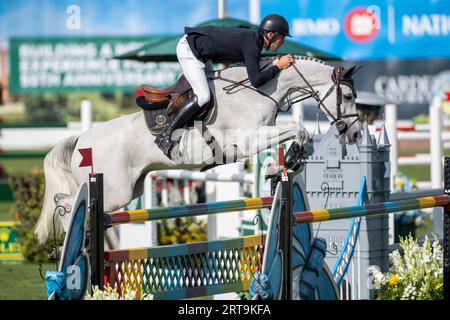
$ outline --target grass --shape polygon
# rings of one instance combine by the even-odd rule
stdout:
[[[428,233],[433,231],[433,222],[431,218],[430,217],[426,217],[423,222],[423,225],[417,228],[416,231],[416,238],[419,238],[423,236]]]
[[[401,165],[403,166],[399,166],[399,171],[406,175],[408,178],[413,179],[416,181],[430,181],[431,174],[430,170],[430,166],[422,165]]]
[[[399,167],[399,171],[403,173],[408,177],[417,181],[431,181],[431,173],[430,166],[424,165],[403,165]],[[399,154],[404,155],[408,154],[425,153],[429,152],[429,150],[421,150],[417,151],[417,150],[413,151],[404,149],[406,150],[400,150]],[[450,150],[444,150],[444,156],[450,156]]]
[[[27,263],[19,263],[15,264],[0,264],[0,289],[0,300],[47,300],[45,282],[42,280],[39,274],[38,265]],[[46,270],[55,270],[55,264],[44,264],[42,273],[44,277]]]

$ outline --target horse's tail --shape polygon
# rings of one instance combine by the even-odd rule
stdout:
[[[55,226],[53,226],[53,214],[56,207],[54,199],[55,195],[59,193],[69,194],[70,195],[75,193],[77,189],[77,183],[71,172],[71,168],[70,164],[72,155],[78,140],[78,136],[70,136],[56,145],[46,156],[44,160],[45,186],[45,192],[41,214],[34,231],[40,243],[44,243],[53,232],[54,229],[57,235],[62,234],[62,227],[59,219],[54,219]]]

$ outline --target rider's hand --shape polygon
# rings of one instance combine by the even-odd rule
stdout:
[[[279,69],[282,70],[288,67],[293,64],[295,60],[293,56],[291,55],[285,55],[281,57],[280,57],[277,62],[276,64]]]

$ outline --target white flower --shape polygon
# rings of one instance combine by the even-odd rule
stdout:
[[[108,284],[103,291],[99,290],[98,287],[92,287],[92,296],[88,293],[85,298],[88,300],[140,300],[138,299],[153,300],[153,294],[141,294],[137,291],[135,287],[131,287],[131,286],[127,284],[122,289],[120,295],[116,288],[112,288]]]
[[[381,273],[377,267],[371,266],[369,269],[372,275],[374,284],[376,289],[382,289],[379,293],[379,298],[383,300],[383,296],[395,299],[410,300],[427,299],[431,296],[437,299],[436,293],[432,291],[436,284],[442,286],[443,263],[441,247],[437,238],[432,244],[428,237],[425,237],[423,245],[419,246],[417,241],[411,236],[401,239],[400,244],[405,254],[401,255],[397,249],[389,255],[390,261],[390,271],[385,274]],[[394,277],[398,277],[397,281],[390,281]]]

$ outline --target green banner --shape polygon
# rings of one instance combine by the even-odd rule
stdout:
[[[10,93],[34,93],[51,92],[94,91],[110,92],[118,90],[132,92],[141,84],[149,84],[161,87],[169,86],[179,77],[181,69],[178,63],[174,62],[143,62],[112,59],[114,57],[138,48],[158,37],[139,36],[141,37],[91,37],[77,38],[73,37],[59,38],[10,38]]]
[[[13,230],[15,223],[13,222],[4,222],[0,221],[0,262],[19,261],[23,260],[23,257],[21,253],[18,234],[15,232]]]

